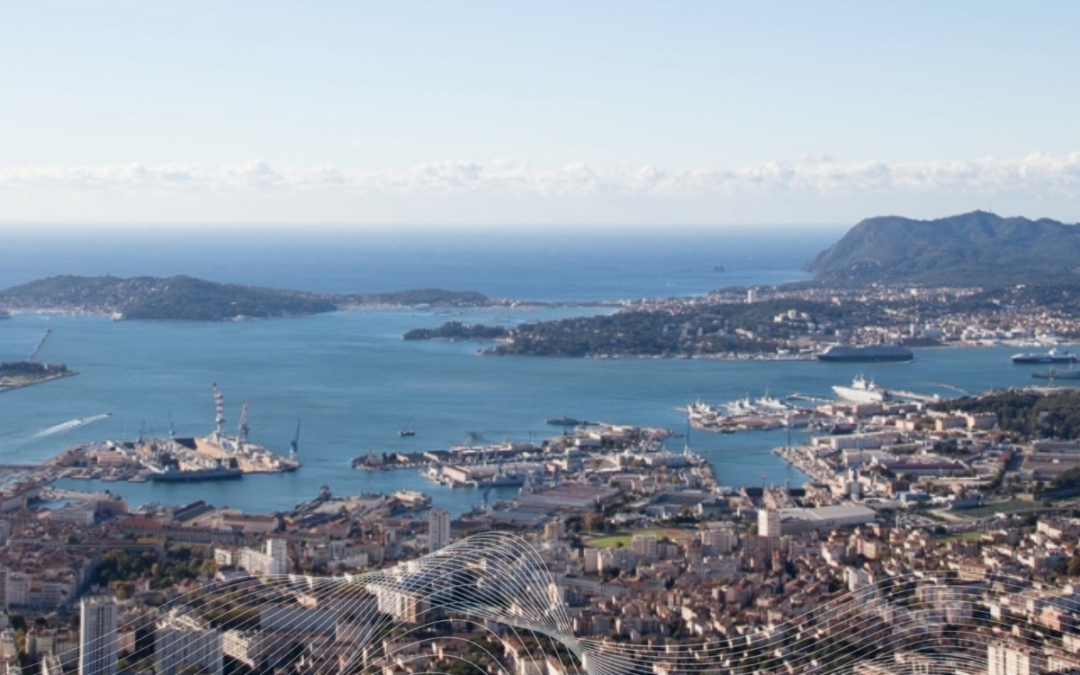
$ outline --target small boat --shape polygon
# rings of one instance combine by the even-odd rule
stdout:
[[[414,416],[412,416],[407,423],[406,428],[401,429],[398,433],[399,437],[411,437],[417,435],[414,433],[416,432],[409,428]]]
[[[555,426],[578,426],[585,423],[572,417],[562,417],[560,418],[553,418],[546,420],[547,424]]]

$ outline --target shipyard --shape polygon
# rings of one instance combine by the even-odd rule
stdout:
[[[277,454],[249,440],[248,411],[247,404],[243,404],[236,435],[229,436],[225,431],[224,396],[215,383],[212,387],[215,407],[215,427],[206,437],[177,437],[171,429],[167,438],[144,437],[141,432],[136,441],[104,441],[82,444],[68,448],[45,463],[59,471],[59,476],[77,479],[96,479],[108,482],[120,481],[139,482],[187,482],[238,479],[246,474],[290,472],[301,467],[297,456],[299,428],[287,456]]]

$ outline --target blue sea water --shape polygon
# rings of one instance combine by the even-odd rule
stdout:
[[[843,233],[836,229],[783,227],[764,230],[741,228],[668,228],[626,231],[586,229],[518,229],[512,230],[426,229],[343,231],[325,228],[302,232],[197,229],[70,231],[61,236],[42,236],[26,231],[0,230],[0,246],[5,262],[0,268],[0,289],[57,274],[133,276],[183,274],[212,280],[324,292],[372,292],[424,288],[480,291],[492,297],[559,302],[699,295],[717,287],[781,283],[810,277],[799,268]]]
[[[200,499],[249,511],[283,510],[314,496],[323,483],[339,494],[422,489],[456,513],[480,502],[476,490],[437,487],[411,471],[363,472],[350,469],[351,458],[368,452],[446,448],[475,431],[488,441],[541,439],[560,432],[544,420],[565,415],[583,419],[684,429],[685,417],[674,409],[698,398],[713,402],[795,392],[828,397],[831,385],[849,381],[865,367],[843,364],[632,359],[598,360],[476,356],[476,343],[402,342],[400,334],[413,327],[435,327],[448,320],[507,324],[597,311],[563,306],[540,310],[411,310],[342,312],[308,318],[235,323],[114,322],[96,316],[21,314],[0,323],[0,360],[26,358],[47,326],[53,330],[40,358],[79,370],[79,376],[0,394],[0,463],[35,463],[79,442],[167,434],[171,418],[178,435],[205,435],[213,424],[212,382],[225,393],[227,426],[235,426],[241,404],[248,403],[252,440],[284,453],[300,419],[302,469],[292,474],[249,476],[238,482],[163,485],[66,481],[68,487],[107,489],[126,495],[133,503],[184,503]],[[244,247],[244,237],[232,236],[211,243],[180,237],[109,237],[58,246],[23,236],[0,238],[11,263],[0,270],[0,288],[58,273],[166,276],[180,273],[226,281],[321,291],[374,291],[426,287],[478,290],[493,296],[560,302],[656,296],[697,295],[723,285],[769,284],[806,278],[798,267],[835,239],[835,231],[772,233],[692,231],[614,237],[608,233],[544,235],[434,234],[422,240],[403,235],[260,239]],[[1010,366],[1006,349],[944,349],[920,351],[914,363],[876,365],[865,373],[891,388],[943,394],[1030,382],[1028,371]],[[694,432],[690,444],[711,459],[721,483],[737,486],[784,482],[785,466],[769,450],[786,442],[784,431],[719,436]],[[400,439],[397,430],[408,424],[418,435]]]

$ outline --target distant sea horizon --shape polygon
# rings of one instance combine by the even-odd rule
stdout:
[[[378,292],[427,288],[480,292],[492,298],[552,302],[578,302],[701,295],[720,287],[779,284],[811,278],[800,268],[842,236],[844,228],[819,226],[730,227],[584,228],[453,228],[421,227],[352,229],[321,227],[308,231],[289,231],[277,226],[215,229],[201,226],[136,229],[128,226],[42,229],[0,228],[0,249],[5,252],[6,263],[0,270],[0,290],[49,276],[64,275],[133,277],[184,275],[221,282],[325,293]]]

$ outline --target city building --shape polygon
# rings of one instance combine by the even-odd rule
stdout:
[[[451,540],[450,527],[450,516],[447,510],[439,508],[434,508],[430,510],[428,518],[429,542],[429,550],[433,552],[437,551],[449,545]]]
[[[195,617],[183,614],[180,610],[176,610],[157,622],[155,633],[155,672],[159,675],[184,675],[192,669],[196,669],[205,675],[223,675],[223,641],[221,633]]]
[[[992,642],[988,647],[988,675],[1035,675],[1039,674],[1038,658],[1033,655],[1031,651],[1018,645],[1014,645],[1003,642]]]
[[[256,549],[241,549],[236,557],[238,566],[253,574],[272,575],[289,574],[288,542],[284,539],[273,538],[266,540],[263,552]]]
[[[79,675],[115,675],[117,668],[116,636],[118,620],[118,608],[114,598],[107,596],[93,596],[82,599],[80,606]]]

